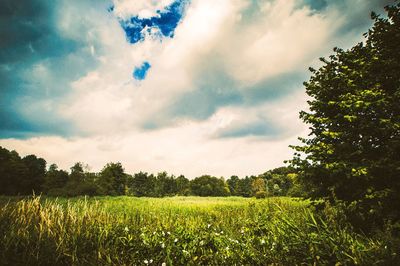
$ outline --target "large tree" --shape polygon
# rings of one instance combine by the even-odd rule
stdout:
[[[124,171],[124,169],[121,163],[108,163],[102,170],[99,175],[98,183],[100,187],[101,194],[108,195],[114,195],[112,196],[120,195],[124,195],[126,186],[127,176]]]
[[[224,179],[208,175],[202,175],[204,176],[197,177],[194,179],[190,181],[190,185],[191,191],[194,195],[201,196],[228,196],[230,193],[229,188]]]
[[[309,138],[301,139],[304,145],[294,147],[298,151],[291,163],[301,170],[301,179],[309,191],[310,196],[316,198],[326,198],[333,201],[340,201],[358,218],[360,223],[375,225],[385,220],[399,221],[400,215],[400,10],[400,2],[395,5],[386,7],[387,17],[381,17],[373,13],[374,26],[365,34],[366,40],[347,50],[335,48],[329,59],[320,58],[324,65],[317,70],[311,69],[312,75],[309,81],[304,83],[307,93],[311,98],[308,111],[301,112],[300,117],[311,126]]]
[[[59,170],[57,165],[55,164],[51,164],[45,176],[44,183],[42,187],[43,188],[43,192],[48,194],[52,196],[59,196],[63,194],[64,193],[63,188],[66,184],[69,176],[67,172],[63,170]]]

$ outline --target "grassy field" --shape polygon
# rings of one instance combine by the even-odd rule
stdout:
[[[90,198],[56,199],[35,197],[27,198],[8,198],[2,197],[0,203],[0,264],[5,265],[336,265],[365,265],[394,263],[398,256],[387,241],[354,233],[350,227],[339,220],[340,216],[331,207],[317,214],[308,202],[287,198],[273,198],[260,200],[235,197],[217,198],[183,197],[161,198],[108,197]]]

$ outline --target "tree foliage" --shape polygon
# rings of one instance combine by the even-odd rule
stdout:
[[[22,159],[16,151],[9,151],[6,149],[0,147],[0,194],[13,195],[23,195],[41,192],[41,187],[44,181],[44,177],[46,170],[46,162],[43,158],[38,158],[34,155],[29,155],[23,158]]]
[[[227,180],[208,175],[204,175],[190,180],[182,175],[177,177],[166,172],[161,172],[155,175],[144,172],[140,172],[133,175],[126,174],[121,163],[107,163],[99,173],[91,172],[88,166],[81,162],[77,162],[70,168],[70,172],[61,169],[55,164],[51,164],[46,172],[46,161],[31,154],[21,159],[17,152],[8,150],[0,147],[0,194],[11,195],[30,195],[33,191],[37,194],[42,193],[52,196],[62,196],[71,197],[83,195],[93,196],[98,195],[108,195],[112,196],[127,195],[142,197],[160,197],[180,195],[211,196],[241,196],[246,197],[257,196],[257,192],[262,192],[262,197],[268,196],[265,191],[267,183],[271,192],[269,196],[287,195],[291,187],[291,183],[287,176],[294,171],[286,167],[277,168],[258,176],[247,176],[243,178],[232,176]],[[279,188],[280,193],[274,193],[274,186]]]
[[[291,164],[301,170],[300,179],[311,197],[342,201],[350,212],[355,215],[354,220],[359,223],[378,224],[382,222],[382,217],[398,221],[400,217],[400,23],[400,3],[392,6],[386,7],[388,17],[381,17],[373,13],[374,26],[365,34],[366,41],[346,50],[335,48],[329,59],[320,58],[324,65],[317,70],[311,69],[312,75],[309,81],[304,83],[307,93],[311,98],[308,111],[301,111],[300,116],[303,121],[310,125],[311,132],[309,138],[301,139],[304,145],[294,147],[297,152]]]
[[[98,183],[100,194],[117,196],[118,195],[125,195],[127,176],[125,173],[121,163],[108,163],[102,170],[99,174],[98,179]]]
[[[229,188],[227,184],[223,178],[219,178],[208,175],[204,175],[194,179],[191,183],[190,181],[190,186],[191,190],[194,195],[203,196],[226,196],[230,194]]]

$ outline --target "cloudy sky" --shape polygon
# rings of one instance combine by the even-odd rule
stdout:
[[[372,10],[383,14],[382,7],[392,1],[378,0],[143,0],[1,0],[0,5],[0,145],[9,149],[15,149],[22,155],[35,154],[67,170],[77,160],[89,164],[93,171],[98,171],[108,162],[121,162],[129,173],[144,171],[156,173],[161,171],[193,177],[203,174],[222,176],[259,174],[269,169],[283,165],[283,160],[291,158],[292,152],[288,145],[297,143],[297,136],[307,136],[307,127],[298,118],[298,112],[307,108],[306,97],[302,83],[309,78],[308,66],[318,67],[318,57],[331,55],[333,46],[348,48],[362,40],[362,34],[372,25],[369,15]]]

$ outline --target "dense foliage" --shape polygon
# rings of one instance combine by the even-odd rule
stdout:
[[[332,208],[328,208],[322,213],[316,215],[306,202],[277,197],[263,200],[256,200],[236,197],[219,198],[180,197],[157,199],[153,198],[107,197],[86,199],[41,199],[36,197],[31,199],[0,199],[0,264],[5,265],[209,265],[398,265],[400,244],[378,236],[370,238],[354,233],[351,229]]]
[[[30,194],[34,191],[39,191],[44,181],[44,177],[46,170],[46,163],[44,159],[38,158],[34,155],[29,155],[25,157],[21,158],[16,151],[7,151],[9,150],[0,147],[0,194],[10,195],[21,194]]]
[[[82,195],[94,196],[99,195],[108,195],[112,196],[127,195],[142,197],[161,197],[179,195],[218,196],[238,196],[251,197],[263,193],[267,196],[293,195],[298,197],[301,193],[296,188],[296,182],[297,176],[293,168],[282,167],[267,172],[258,176],[248,176],[244,178],[233,176],[226,180],[222,177],[217,177],[205,175],[190,180],[182,175],[176,177],[165,172],[161,172],[155,175],[144,172],[140,172],[133,175],[126,174],[121,163],[107,163],[99,173],[89,172],[89,167],[79,162],[70,167],[70,172],[59,169],[54,163],[46,169],[46,160],[32,155],[21,158],[16,151],[10,151],[0,147],[0,194],[7,195],[32,195],[32,193],[54,196],[66,196],[70,197]],[[261,179],[261,185],[255,186]]]
[[[307,94],[312,98],[309,102],[309,112],[301,112],[300,117],[310,125],[311,133],[309,139],[301,139],[305,145],[295,147],[298,152],[291,163],[301,171],[300,178],[312,198],[323,198],[343,204],[353,222],[368,231],[375,227],[381,227],[384,222],[400,222],[400,22],[400,2],[395,5],[386,7],[388,17],[380,17],[373,13],[374,26],[365,34],[366,41],[358,44],[349,50],[334,49],[335,54],[326,59],[322,58],[323,66],[317,70],[311,69],[312,77],[305,84]]]

